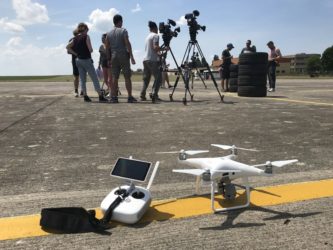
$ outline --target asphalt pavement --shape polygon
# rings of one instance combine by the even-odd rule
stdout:
[[[151,190],[155,201],[187,197],[194,194],[194,178],[186,175],[172,173],[172,169],[177,168],[177,154],[159,154],[155,152],[176,151],[183,149],[206,149],[211,150],[204,156],[222,156],[229,153],[210,146],[210,144],[225,144],[261,150],[257,152],[240,151],[238,161],[249,164],[259,164],[271,160],[299,159],[297,164],[281,169],[271,178],[254,177],[250,181],[251,187],[259,187],[331,179],[333,178],[333,79],[278,79],[276,92],[268,93],[268,97],[256,98],[239,97],[234,93],[225,93],[223,104],[214,86],[209,80],[206,89],[201,81],[196,81],[191,91],[194,96],[193,102],[187,94],[188,105],[183,105],[184,89],[181,83],[174,93],[173,102],[169,101],[170,89],[161,89],[160,95],[162,102],[154,104],[149,101],[128,104],[124,82],[120,84],[121,95],[118,104],[98,103],[97,94],[93,91],[92,83],[88,83],[92,103],[85,103],[82,98],[75,98],[72,92],[72,82],[0,82],[0,218],[16,217],[39,214],[42,208],[49,207],[79,206],[87,208],[97,208],[108,192],[119,184],[119,180],[110,177],[110,171],[117,158],[132,156],[137,159],[153,162],[160,161],[160,167]],[[78,234],[57,234],[0,241],[0,249],[278,249],[333,249],[333,196],[266,207],[254,207],[221,214],[209,214],[179,219],[170,219],[129,226],[114,226],[109,236],[92,233]],[[142,83],[136,81],[133,85],[134,96],[138,99]]]

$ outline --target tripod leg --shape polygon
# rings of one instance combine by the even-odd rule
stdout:
[[[178,84],[179,78],[180,78],[178,74],[172,90],[171,94],[169,94],[170,101],[173,101],[173,95]]]
[[[198,69],[196,69],[200,79],[201,79],[202,82],[205,87],[205,89],[207,89],[207,85],[206,85],[204,80],[201,75]]]
[[[222,94],[220,92],[214,76],[213,75],[207,62],[199,45],[197,41],[196,40],[195,44],[197,47],[199,53],[201,57],[205,67],[207,68],[209,75],[210,75],[214,85],[220,97],[222,103],[223,101],[224,103],[224,95],[220,95]]]

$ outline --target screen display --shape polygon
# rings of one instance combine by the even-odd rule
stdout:
[[[151,165],[151,163],[137,160],[122,158],[118,158],[118,159],[111,173],[112,176],[128,179],[144,182],[146,178],[148,172]]]

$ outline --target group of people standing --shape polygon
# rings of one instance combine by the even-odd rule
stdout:
[[[99,68],[102,68],[104,82],[108,87],[110,100],[106,99],[101,88],[93,63],[91,55],[93,51],[88,33],[88,26],[84,23],[80,23],[74,32],[74,36],[69,42],[66,48],[68,53],[72,55],[75,95],[78,98],[78,87],[80,78],[81,91],[85,102],[92,102],[87,93],[86,82],[87,73],[89,75],[93,83],[95,91],[98,93],[100,102],[105,102],[118,103],[118,95],[119,91],[118,82],[121,70],[124,76],[126,89],[128,94],[127,102],[131,104],[138,101],[133,97],[132,92],[131,70],[130,63],[136,64],[132,51],[132,47],[129,38],[128,31],[122,27],[123,20],[121,15],[115,15],[113,19],[114,27],[111,31],[102,35],[102,44],[99,49],[100,55]],[[159,44],[158,28],[155,22],[149,21],[148,26],[150,30],[145,42],[145,55],[143,63],[143,86],[141,91],[140,98],[143,101],[147,100],[146,93],[151,77],[154,76],[154,83],[151,97],[153,103],[157,102],[161,100],[158,95],[162,80],[162,76],[160,58],[161,48]],[[168,50],[167,46],[163,50]]]
[[[268,48],[270,49],[268,55],[268,64],[267,73],[269,85],[268,92],[275,92],[276,74],[276,69],[279,60],[282,56],[280,50],[281,49],[276,48],[273,41],[269,41],[267,44]],[[227,49],[223,50],[221,58],[222,58],[221,73],[221,83],[222,91],[229,91],[229,87],[228,83],[230,76],[230,65],[232,64],[232,60],[233,56],[229,53],[234,47],[232,43],[227,44]],[[242,49],[241,54],[246,53],[251,53],[256,52],[256,47],[252,44],[251,40],[247,40],[246,45],[247,46]]]

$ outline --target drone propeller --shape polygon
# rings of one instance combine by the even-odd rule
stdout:
[[[229,146],[231,145],[214,144],[211,144],[212,146],[220,148],[224,150],[235,149],[243,150],[245,151],[249,151],[258,152],[258,150],[254,149],[249,149],[245,148],[237,147],[235,145]]]
[[[289,160],[275,161],[271,162],[271,164],[272,166],[280,168],[293,163],[298,162],[298,160],[296,159],[292,159],[294,160]]]
[[[290,160],[274,161],[272,162],[268,161],[264,164],[254,165],[251,166],[256,167],[264,167],[269,166],[278,167],[278,168],[286,166],[291,164],[294,163],[298,162],[298,160],[296,159],[292,159],[294,160]]]
[[[185,153],[187,155],[194,155],[202,153],[206,153],[210,151],[208,150],[187,150],[183,151],[183,153]],[[182,150],[180,151],[174,151],[160,152],[156,152],[156,154],[171,154],[182,153]]]

